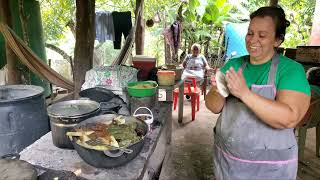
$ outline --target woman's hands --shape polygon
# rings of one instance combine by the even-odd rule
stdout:
[[[243,75],[243,70],[240,68],[237,73],[232,66],[228,71],[227,69],[226,76],[227,86],[231,94],[238,98],[242,100],[243,98],[244,97],[250,93],[250,91],[246,84],[246,81]]]

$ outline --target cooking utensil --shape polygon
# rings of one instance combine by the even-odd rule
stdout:
[[[98,115],[100,112],[100,104],[91,100],[87,100],[81,99],[79,100],[64,101],[52,105],[47,108],[50,119],[50,123],[52,132],[52,137],[53,143],[56,147],[63,148],[73,149],[73,146],[66,134],[68,132],[75,126],[80,122],[88,118]]]
[[[136,118],[132,116],[124,116],[126,123],[135,122],[137,123],[136,131],[140,131],[139,132],[142,137],[141,140],[133,144],[132,144],[125,148],[134,151],[131,153],[125,153],[120,150],[100,151],[86,148],[76,143],[77,139],[76,137],[73,137],[71,141],[75,149],[79,155],[84,161],[93,166],[99,168],[111,168],[115,167],[120,166],[127,163],[136,157],[140,152],[143,147],[145,141],[145,137],[148,131],[148,125],[143,121]],[[73,128],[80,128],[85,126],[89,123],[111,123],[114,118],[118,116],[114,114],[104,114],[106,115],[101,115],[93,117],[81,122]]]

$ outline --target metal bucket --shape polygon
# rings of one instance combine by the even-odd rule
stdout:
[[[48,117],[46,109],[45,99],[43,95],[44,91],[42,87],[30,85],[9,85],[5,86],[0,86],[0,145],[0,156],[7,154],[14,153],[18,153],[38,139],[43,135],[49,131],[49,126]]]

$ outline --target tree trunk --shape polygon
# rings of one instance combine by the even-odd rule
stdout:
[[[320,18],[319,20],[320,14],[320,1],[318,0],[316,2],[316,4],[314,14],[312,29],[311,34],[310,41],[310,45],[313,46],[319,46],[320,44]]]
[[[145,32],[144,25],[144,20],[142,16],[143,14],[143,8],[144,0],[136,0],[136,6],[135,15],[138,20],[136,30],[135,36],[136,54],[139,55],[143,55],[144,53],[144,36]],[[139,6],[137,6],[141,3],[140,13],[138,15],[137,13]]]
[[[22,82],[21,77],[21,73],[18,69],[17,62],[17,58],[14,53],[8,45],[6,43],[6,57],[8,72],[8,84],[21,84]],[[11,14],[9,4],[9,0],[0,0],[0,11],[2,19],[2,21],[10,27],[11,27]]]
[[[278,0],[270,0],[269,3],[270,6],[277,6],[278,4]]]
[[[95,18],[95,0],[76,0],[76,41],[74,55],[74,80],[75,86],[75,98],[78,98],[78,94],[81,90],[81,86],[84,82],[85,78],[85,73],[92,68],[93,50],[94,46],[95,32],[94,22]]]

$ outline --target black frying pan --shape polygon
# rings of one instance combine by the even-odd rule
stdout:
[[[107,152],[100,151],[86,148],[76,143],[77,137],[73,137],[72,143],[75,149],[79,155],[84,161],[93,166],[99,168],[111,168],[123,165],[127,163],[136,157],[140,152],[143,147],[145,141],[145,137],[148,131],[148,126],[144,121],[137,119],[131,116],[124,116],[126,119],[126,123],[133,121],[137,122],[137,129],[142,132],[143,138],[138,142],[125,148],[133,150],[133,153],[126,153],[120,150],[107,151]],[[106,115],[101,115],[90,118],[81,122],[73,128],[79,128],[89,123],[100,122],[104,122],[111,121],[119,115],[111,114],[104,114]]]

